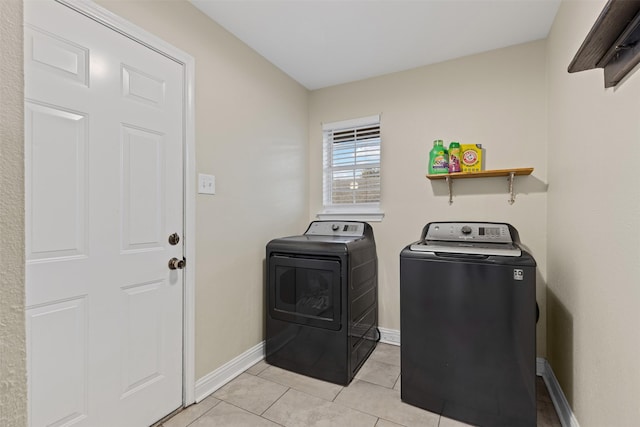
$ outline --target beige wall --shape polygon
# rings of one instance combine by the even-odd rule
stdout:
[[[275,237],[299,233],[305,227],[307,216],[307,91],[252,50],[212,21],[186,1],[116,1],[100,0],[99,4],[193,56],[196,63],[196,152],[197,172],[216,175],[216,196],[198,195],[196,211],[196,379],[206,375],[263,340],[264,297],[263,264],[266,242]]]
[[[1,267],[0,276],[0,425],[8,427],[27,425],[27,398],[24,314],[24,227],[23,114],[23,65],[22,0],[2,0],[0,4],[0,209],[0,263]]]
[[[540,41],[384,76],[311,92],[309,137],[310,145],[310,218],[322,209],[322,149],[321,122],[329,122],[381,113],[382,151],[382,206],[386,215],[382,222],[373,223],[379,261],[379,322],[382,327],[399,330],[399,253],[404,246],[419,238],[423,226],[430,221],[455,220],[506,221],[515,226],[538,262],[537,298],[544,314],[546,266],[546,218],[547,200],[545,191],[547,143],[546,114],[545,43]],[[428,153],[434,139],[455,140],[464,143],[481,143],[486,150],[486,168],[535,167],[534,175],[516,180],[516,204],[508,205],[507,178],[497,178],[456,181],[454,185],[454,204],[449,206],[445,181],[430,181],[426,179]],[[545,326],[543,314],[538,325],[538,355],[545,355]]]
[[[640,155],[640,75],[637,71],[614,89],[604,89],[602,69],[572,74],[566,73],[568,65],[604,6],[605,0],[593,1],[566,1],[562,3],[548,40],[549,145],[548,276],[548,358],[581,426],[632,426],[640,423],[640,308],[640,197],[637,160]]]

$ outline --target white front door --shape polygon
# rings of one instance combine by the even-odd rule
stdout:
[[[183,206],[184,74],[182,65],[63,5],[50,1],[25,1],[25,115],[27,303],[27,347],[30,426],[147,426],[182,405],[183,307],[183,270],[169,270],[168,263],[171,258],[183,259]],[[181,240],[174,246],[167,238],[175,232]]]

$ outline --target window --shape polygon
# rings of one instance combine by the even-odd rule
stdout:
[[[380,128],[380,115],[326,124],[323,125],[323,202],[324,212],[318,216],[359,218],[366,220],[381,220],[380,203],[381,176],[380,171],[380,151],[381,147]],[[373,217],[366,216],[373,213]]]

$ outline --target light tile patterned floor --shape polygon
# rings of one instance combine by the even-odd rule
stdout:
[[[379,343],[376,349],[348,387],[343,387],[287,371],[267,364],[263,361],[256,364],[203,401],[184,410],[163,423],[163,427],[258,427],[262,426],[289,427],[463,427],[468,425],[403,403],[400,398],[400,347]],[[538,426],[549,427],[560,427],[561,425],[543,381],[538,377],[537,386]]]

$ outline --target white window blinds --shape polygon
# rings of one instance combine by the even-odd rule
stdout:
[[[323,165],[323,202],[325,210],[334,208],[349,207],[378,208],[380,203],[380,150],[381,146],[380,129],[380,115],[327,124],[323,125],[324,146]]]

